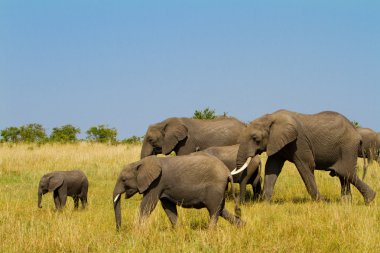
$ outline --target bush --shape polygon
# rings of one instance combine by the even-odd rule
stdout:
[[[9,127],[1,131],[2,141],[8,142],[12,142],[16,143],[16,142],[20,141],[21,136],[20,135],[20,129],[16,127]]]
[[[216,110],[211,109],[208,107],[206,108],[202,111],[198,110],[195,111],[193,117],[195,119],[212,119],[216,118],[215,111]]]
[[[98,125],[100,126],[96,126],[92,127],[86,131],[87,136],[86,139],[93,141],[112,144],[116,143],[117,131],[115,128],[109,128],[105,125]]]
[[[361,127],[360,123],[354,120],[350,122],[352,122],[352,123],[355,127],[356,128],[361,128]]]
[[[59,127],[53,128],[52,132],[50,136],[50,140],[53,142],[60,142],[62,143],[75,142],[78,140],[76,135],[80,133],[80,129],[69,124],[61,127]]]
[[[46,132],[42,125],[34,123],[32,124],[25,125],[20,127],[19,132],[20,130],[19,136],[20,134],[20,141],[25,142],[31,143],[32,142],[42,143],[47,141],[47,137]]]
[[[123,144],[141,144],[144,138],[144,135],[143,137],[133,136],[132,137],[125,139],[120,142]]]

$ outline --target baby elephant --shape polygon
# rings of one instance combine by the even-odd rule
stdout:
[[[81,199],[82,207],[85,208],[87,201],[88,184],[88,180],[86,176],[82,171],[78,170],[74,170],[72,171],[58,171],[49,173],[44,175],[41,179],[39,183],[38,192],[38,207],[42,208],[41,202],[42,200],[42,195],[48,192],[53,192],[53,196],[55,205],[57,209],[61,209],[65,206],[66,202],[67,196],[71,196],[74,200],[74,206],[77,210],[79,199]]]
[[[173,226],[177,223],[177,211],[176,204],[186,208],[207,208],[210,216],[210,225],[215,225],[220,215],[231,223],[239,225],[243,224],[242,220],[240,219],[240,211],[233,187],[232,190],[235,201],[235,213],[239,213],[235,216],[228,212],[225,208],[225,192],[229,180],[233,181],[230,173],[226,166],[218,159],[207,154],[201,155],[188,155],[173,157],[163,157],[149,156],[137,162],[127,165],[121,172],[116,183],[113,194],[114,207],[116,222],[116,228],[119,229],[121,225],[121,215],[120,204],[121,194],[125,193],[128,199],[137,193],[144,194],[140,206],[140,221],[149,216],[156,206],[159,200],[164,210]]]

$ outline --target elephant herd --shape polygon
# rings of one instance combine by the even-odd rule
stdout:
[[[125,166],[118,177],[113,192],[114,209],[117,229],[121,227],[121,215],[120,200],[123,193],[129,198],[138,193],[143,195],[140,207],[140,220],[149,216],[159,201],[173,226],[177,221],[177,205],[187,208],[207,208],[210,216],[210,225],[216,225],[219,216],[236,225],[244,224],[240,217],[239,203],[245,200],[246,185],[251,183],[255,199],[271,200],[275,184],[285,162],[288,161],[294,163],[312,199],[320,201],[324,197],[319,193],[314,175],[314,170],[329,171],[331,176],[337,176],[340,181],[342,198],[351,200],[351,185],[355,186],[364,198],[366,205],[374,200],[377,193],[358,177],[356,171],[357,157],[367,158],[371,161],[379,159],[380,137],[373,130],[365,128],[356,129],[348,119],[339,113],[327,111],[316,114],[303,114],[284,110],[280,110],[255,119],[247,125],[234,118],[228,117],[221,117],[211,120],[203,120],[188,118],[170,118],[156,124],[150,125],[146,133],[141,150],[141,160]],[[73,196],[76,209],[80,198],[84,208],[87,201],[88,180],[80,170],[70,172],[52,172],[42,177],[39,185],[38,196],[38,206],[41,207],[42,194],[52,191],[57,210],[64,207],[67,196]],[[225,207],[225,192],[230,181],[235,204],[235,213],[231,214]],[[261,161],[259,156],[263,151],[267,153],[268,158],[265,164],[263,185],[261,175]],[[234,182],[240,183],[240,197],[235,196]],[[176,156],[157,157],[157,154],[167,155],[174,151]]]

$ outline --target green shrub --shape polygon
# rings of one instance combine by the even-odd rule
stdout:
[[[86,139],[97,142],[113,144],[117,142],[116,140],[117,134],[117,130],[114,128],[109,128],[105,125],[98,125],[100,126],[96,126],[92,127],[86,131],[87,136]]]
[[[69,124],[59,127],[53,128],[52,132],[50,136],[50,141],[55,142],[59,142],[63,143],[74,142],[78,141],[77,136],[80,132],[80,129],[73,126]]]
[[[20,133],[20,129],[16,127],[9,127],[2,130],[1,131],[2,141],[9,142],[15,142],[13,143],[19,142],[21,138]]]

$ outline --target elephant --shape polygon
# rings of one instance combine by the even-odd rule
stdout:
[[[373,161],[379,161],[380,139],[380,135],[371,129],[369,128],[357,128],[358,133],[361,135],[362,143],[362,148],[364,149],[360,149],[358,153],[358,156],[363,158],[364,160],[363,181],[365,177],[367,170],[366,158],[367,158],[369,163]]]
[[[247,168],[247,169],[233,176],[234,182],[240,184],[240,201],[245,202],[246,185],[251,183],[254,194],[253,199],[256,200],[261,196],[262,190],[261,183],[262,179],[260,175],[261,169],[261,161],[258,155],[252,159]],[[236,166],[236,159],[239,147],[239,143],[234,145],[217,147],[211,147],[204,150],[196,153],[206,153],[212,155],[216,157],[224,163],[230,171],[233,171]]]
[[[219,117],[215,119],[207,120],[188,118],[169,118],[161,122],[149,126],[144,138],[140,158],[143,158],[151,155],[162,154],[166,155],[175,150],[176,155],[185,155],[196,151],[200,151],[213,146],[224,146],[237,144],[240,133],[245,129],[246,125],[235,118],[229,117]]]
[[[318,191],[314,175],[314,170],[321,170],[330,171],[330,176],[338,176],[342,187],[341,191],[342,199],[352,200],[350,184],[353,184],[363,196],[366,204],[371,203],[377,194],[356,175],[357,154],[361,139],[353,124],[345,117],[337,112],[327,111],[314,114],[304,114],[283,110],[279,110],[271,114],[267,114],[252,121],[247,127],[240,138],[240,145],[236,162],[237,168],[244,167],[251,157],[266,151],[268,157],[265,168],[263,199],[269,201],[272,197],[274,186],[286,160],[294,163],[309,193],[314,200],[324,199]]]
[[[240,210],[233,186],[232,188],[235,204],[235,215],[228,212],[225,208],[225,192],[229,181],[234,182],[227,167],[219,159],[207,154],[202,155],[192,155],[165,157],[150,156],[133,163],[127,165],[123,168],[118,177],[114,188],[113,195],[114,208],[116,223],[116,229],[119,230],[121,223],[121,211],[120,204],[121,194],[125,193],[127,199],[138,193],[144,195],[140,204],[139,219],[140,222],[147,218],[155,208],[159,200],[173,227],[177,224],[177,211],[176,204],[186,208],[207,208],[210,216],[209,226],[217,225],[218,215],[235,225],[242,225],[243,221],[240,218]]]
[[[78,170],[73,170],[71,171],[57,171],[48,173],[41,177],[38,188],[38,207],[42,208],[41,201],[42,203],[42,195],[43,195],[49,192],[53,192],[53,197],[56,209],[60,210],[66,205],[67,196],[71,196],[74,200],[74,208],[77,209],[79,205],[79,198],[81,201],[83,210],[86,206],[87,202],[88,184],[88,180],[86,176],[82,171]]]

